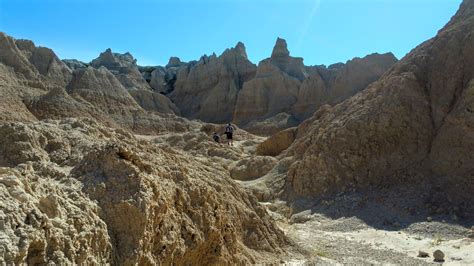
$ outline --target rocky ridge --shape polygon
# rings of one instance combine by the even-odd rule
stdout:
[[[474,1],[464,1],[457,13],[436,37],[425,42],[412,51],[379,80],[357,95],[323,112],[319,112],[299,126],[297,139],[283,155],[291,162],[286,175],[285,189],[287,197],[295,199],[301,197],[316,197],[368,186],[384,186],[403,183],[432,185],[442,190],[445,200],[437,203],[445,207],[449,205],[461,206],[467,213],[472,212],[472,192],[474,160],[471,151],[473,147],[473,118],[471,110],[474,103],[472,95],[473,61],[472,33],[474,29]]]
[[[377,79],[397,61],[393,54],[374,54],[361,58],[356,58],[344,64],[337,64],[329,67],[321,66],[308,67],[303,64],[303,58],[291,57],[285,39],[278,38],[270,58],[262,60],[256,68],[248,59],[243,43],[238,43],[234,48],[228,49],[221,55],[204,56],[198,61],[184,63],[175,57],[170,58],[170,62],[164,67],[157,67],[151,71],[143,67],[142,75],[147,78],[153,89],[166,95],[175,103],[183,116],[189,118],[195,118],[208,122],[222,123],[231,121],[252,132],[268,135],[279,130],[297,125],[324,104],[335,104],[355,94]]]
[[[139,68],[130,54],[119,55],[106,50],[91,66],[73,61],[61,62],[51,50],[36,47],[28,41],[16,40],[5,35],[0,36],[0,103],[0,166],[0,262],[37,264],[153,264],[236,264],[279,263],[281,258],[303,258],[288,237],[304,243],[311,257],[337,256],[334,261],[342,263],[372,263],[376,262],[407,263],[421,262],[400,252],[392,252],[388,239],[405,238],[405,233],[384,234],[366,226],[427,233],[424,225],[417,220],[423,213],[428,224],[449,215],[449,221],[472,221],[473,158],[472,113],[472,32],[474,28],[474,1],[465,0],[455,17],[432,39],[419,46],[392,67],[393,55],[372,55],[343,64],[307,67],[300,58],[291,57],[284,40],[278,39],[271,57],[254,66],[254,77],[245,82],[237,82],[244,71],[231,63],[235,58],[246,59],[243,44],[227,50],[226,55],[205,57],[199,61],[184,63],[175,57],[163,68]],[[222,126],[195,121],[155,111],[164,106],[145,93],[186,99],[191,93],[200,100],[209,98],[204,87],[215,84],[212,75],[198,91],[186,86],[207,70],[214,74],[217,69],[227,69],[219,75],[218,89],[237,96],[234,108],[240,108],[240,94],[249,87],[262,96],[261,102],[273,103],[249,115],[252,119],[238,123],[254,130],[277,131],[292,125],[300,125],[279,132],[268,139],[252,135],[237,127],[239,138],[233,147],[224,147],[208,138],[212,132],[222,133]],[[276,104],[270,84],[283,80],[282,95],[295,92],[290,102]],[[448,235],[467,235],[462,227],[453,234],[449,222],[440,219],[441,225],[426,226],[430,231],[445,227]],[[453,255],[471,250],[470,241],[453,242],[460,247],[448,249]],[[352,241],[353,237],[377,237],[372,250],[371,244]],[[206,111],[200,105],[188,106],[205,118]],[[377,75],[382,78],[365,88]],[[223,113],[235,115],[230,109],[221,109]],[[367,250],[378,255],[375,261],[371,257]],[[385,74],[382,65],[391,69]],[[450,262],[459,258],[446,257]]]
[[[228,170],[207,160],[197,159],[179,148],[135,138],[130,132],[146,134],[178,134],[201,128],[203,124],[168,114],[145,111],[134,99],[131,92],[149,90],[127,88],[112,68],[135,67],[128,56],[102,61],[103,65],[85,66],[77,64],[74,70],[51,54],[40,59],[51,60],[49,70],[45,62],[30,61],[29,52],[36,49],[34,45],[27,49],[22,47],[29,43],[3,35],[1,45],[9,47],[8,51],[3,50],[0,59],[0,88],[2,93],[1,108],[5,110],[0,116],[0,151],[0,203],[0,259],[2,263],[29,264],[104,264],[131,263],[194,264],[198,262],[210,264],[246,264],[264,261],[275,262],[279,256],[284,256],[292,245],[277,227],[264,208],[258,204],[254,197],[232,181]],[[239,148],[223,154],[217,146],[208,151],[226,162],[243,156]],[[204,131],[198,134],[204,147],[212,143]],[[121,59],[132,64],[122,65]],[[194,139],[185,137],[187,143]]]

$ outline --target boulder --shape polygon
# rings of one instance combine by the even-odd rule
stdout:
[[[444,262],[444,260],[445,254],[440,250],[435,250],[433,253],[433,257],[435,262]]]

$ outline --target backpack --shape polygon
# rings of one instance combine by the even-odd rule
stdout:
[[[225,132],[226,133],[233,133],[234,129],[232,125],[228,125],[227,127],[226,125]]]

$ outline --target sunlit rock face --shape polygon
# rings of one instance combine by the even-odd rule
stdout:
[[[248,60],[244,44],[239,42],[234,48],[228,49],[218,57],[215,55],[207,56],[203,56],[199,61],[190,63],[184,67],[171,60],[166,69],[173,68],[177,68],[177,72],[173,90],[169,95],[172,100],[180,110],[182,115],[186,117],[199,119],[210,122],[224,122],[231,121],[237,100],[237,96],[244,83],[255,76],[256,67]]]
[[[148,111],[153,111],[161,113],[169,113],[178,114],[179,111],[175,105],[166,97],[160,93],[162,91],[155,91],[148,83],[140,71],[136,63],[136,59],[129,53],[121,54],[112,52],[111,49],[107,49],[105,52],[101,53],[99,57],[93,60],[89,65],[97,69],[103,67],[110,71],[120,82],[122,86],[126,89],[139,105],[144,109]]]
[[[289,197],[316,196],[355,187],[392,184],[399,182],[425,182],[442,184],[445,195],[449,195],[450,200],[472,202],[472,194],[474,158],[471,151],[474,147],[474,120],[473,111],[474,103],[472,79],[474,75],[474,36],[474,1],[464,1],[460,9],[447,25],[433,38],[418,46],[379,80],[360,93],[301,126],[305,128],[287,152],[294,160],[287,174],[287,188]]]
[[[234,122],[253,132],[270,134],[282,129],[294,126],[310,116],[321,106],[325,104],[336,104],[363,90],[366,86],[375,81],[393,65],[397,60],[391,53],[385,54],[374,54],[361,58],[356,58],[344,64],[333,65],[328,68],[321,66],[306,67],[303,63],[303,58],[291,57],[285,40],[278,38],[270,58],[261,61],[257,69],[257,73],[255,78],[245,83],[239,94],[234,115]],[[264,126],[269,119],[280,121],[277,127],[271,128]],[[286,114],[290,119],[281,120],[282,114]]]

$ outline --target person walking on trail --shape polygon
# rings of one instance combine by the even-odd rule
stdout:
[[[214,132],[213,135],[213,140],[218,143],[220,143],[220,136],[216,133],[218,132]]]
[[[231,123],[228,123],[225,128],[225,132],[227,139],[227,144],[233,146],[233,134],[235,130],[235,129],[232,125]]]

